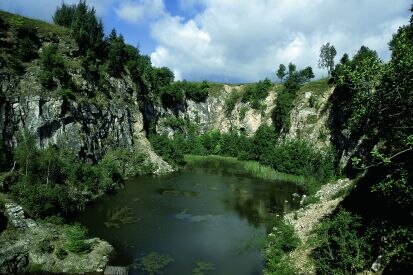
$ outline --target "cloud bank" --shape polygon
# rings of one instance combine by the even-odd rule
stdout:
[[[105,18],[106,27],[110,29],[115,25],[119,27],[118,33],[126,33],[126,40],[132,36],[137,37],[145,44],[154,66],[169,66],[175,73],[177,79],[200,80],[206,79],[218,81],[241,82],[257,81],[266,77],[275,78],[275,71],[280,63],[287,64],[291,62],[296,63],[299,67],[312,66],[318,78],[327,73],[317,67],[320,46],[330,41],[336,48],[338,53],[335,60],[339,60],[343,53],[354,54],[362,44],[377,51],[383,60],[388,60],[390,54],[387,44],[398,27],[408,23],[411,1],[407,0],[249,0],[87,0],[88,5],[95,7],[98,15]],[[53,13],[62,0],[0,0],[0,9],[50,21]],[[77,3],[79,0],[63,0],[69,4]]]
[[[274,72],[280,63],[296,63],[299,67],[312,66],[318,77],[327,73],[317,68],[320,45],[331,42],[338,51],[337,60],[346,52],[353,55],[362,44],[376,50],[383,59],[388,59],[389,53],[387,44],[398,27],[408,22],[408,10],[410,3],[405,0],[349,0],[345,1],[339,0],[236,0],[181,0],[184,5],[190,6],[195,3],[203,5],[203,10],[191,19],[185,21],[182,17],[167,15],[153,22],[151,34],[158,46],[151,54],[152,63],[157,66],[168,66],[187,79],[200,80],[206,78],[224,81],[254,81],[268,77],[274,78]]]

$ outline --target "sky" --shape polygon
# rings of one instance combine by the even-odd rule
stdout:
[[[334,45],[337,51],[336,62],[345,53],[353,56],[362,44],[377,51],[382,60],[387,61],[390,57],[388,42],[399,27],[409,23],[411,0],[87,0],[88,5],[95,7],[98,17],[103,19],[106,34],[113,28],[123,35],[127,43],[138,47],[142,53],[150,56],[153,65],[158,67],[167,66],[174,72],[176,80],[204,80],[233,83],[258,81],[267,77],[275,81],[275,72],[280,64],[296,63],[299,69],[311,65],[317,77],[327,76],[326,70],[318,68],[320,46],[328,42]],[[0,9],[51,22],[53,13],[62,2],[62,0],[0,0]],[[77,3],[79,0],[64,0],[68,4]]]

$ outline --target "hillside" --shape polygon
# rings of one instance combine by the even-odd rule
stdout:
[[[412,81],[413,53],[411,24],[400,29],[391,41],[392,59],[389,63],[382,62],[375,51],[363,46],[352,58],[343,58],[335,67],[330,78],[313,81],[314,75],[311,68],[297,69],[293,63],[282,83],[274,83],[267,79],[254,83],[238,85],[207,82],[175,81],[171,69],[153,67],[149,57],[141,54],[138,49],[125,43],[123,37],[114,30],[106,37],[94,13],[83,1],[73,6],[62,6],[61,10],[69,9],[54,20],[61,25],[47,23],[0,11],[0,246],[8,249],[0,249],[0,273],[36,271],[47,272],[101,272],[108,263],[112,246],[103,240],[87,238],[85,229],[76,225],[70,225],[71,217],[105,194],[114,193],[125,185],[126,179],[141,175],[163,175],[178,171],[189,162],[227,162],[240,166],[250,176],[262,179],[283,179],[300,190],[302,209],[287,215],[284,221],[276,219],[265,245],[265,274],[345,274],[368,271],[402,274],[412,270],[412,150]],[[83,16],[70,18],[64,17],[75,10],[84,12]]]

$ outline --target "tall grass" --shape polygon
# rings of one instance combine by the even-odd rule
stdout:
[[[258,179],[278,181],[289,182],[302,186],[306,185],[309,181],[302,176],[292,175],[276,171],[270,167],[261,164],[255,161],[242,161],[237,159],[233,157],[227,157],[215,155],[200,156],[198,155],[185,155],[184,158],[187,167],[191,168],[196,167],[200,167],[215,168],[218,170],[223,169],[223,168],[232,172],[244,174]]]

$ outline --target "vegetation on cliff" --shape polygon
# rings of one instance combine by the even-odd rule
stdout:
[[[383,63],[378,57],[376,52],[364,46],[350,59],[345,55],[332,73],[334,83],[337,85],[332,108],[341,111],[340,124],[334,124],[334,131],[351,133],[346,137],[348,144],[358,140],[362,141],[362,146],[356,149],[347,168],[348,176],[361,175],[355,187],[342,203],[343,210],[337,211],[320,225],[317,231],[318,243],[313,256],[319,274],[346,274],[371,268],[374,261],[378,262],[374,269],[384,270],[385,274],[407,274],[413,272],[413,246],[412,216],[413,198],[412,178],[413,164],[412,131],[413,119],[413,92],[413,16],[409,25],[400,28],[389,43],[392,54],[390,63]],[[338,152],[344,148],[337,146]]]
[[[141,54],[137,48],[126,44],[123,37],[114,30],[105,38],[102,23],[84,0],[74,5],[63,4],[55,13],[54,26],[0,11],[0,58],[2,79],[21,77],[27,73],[42,85],[40,90],[34,90],[32,96],[52,97],[62,101],[61,118],[66,116],[71,106],[88,102],[100,111],[113,100],[123,109],[136,105],[144,115],[145,130],[155,151],[169,162],[178,165],[200,161],[229,161],[259,177],[274,178],[288,174],[296,176],[284,178],[301,183],[307,194],[314,194],[321,185],[335,178],[341,161],[346,164],[342,172],[349,177],[357,178],[355,187],[341,204],[341,208],[322,222],[316,230],[312,257],[318,274],[348,274],[370,269],[372,263],[380,258],[381,269],[390,274],[400,274],[413,271],[413,232],[412,227],[413,189],[412,185],[413,157],[413,16],[409,24],[399,29],[389,44],[392,54],[390,62],[382,62],[375,51],[364,46],[351,58],[346,53],[333,69],[335,48],[328,43],[322,47],[320,66],[327,68],[335,89],[329,103],[330,116],[328,121],[333,149],[319,149],[303,139],[285,139],[291,124],[291,114],[302,87],[314,77],[311,66],[298,71],[294,64],[280,65],[277,75],[283,83],[275,85],[268,79],[243,86],[241,93],[233,93],[224,100],[225,112],[228,117],[239,102],[257,111],[262,111],[270,90],[276,88],[277,95],[272,113],[272,125],[261,125],[253,135],[247,136],[243,129],[231,129],[227,133],[216,130],[202,132],[195,123],[177,116],[189,101],[204,103],[209,96],[216,96],[217,84],[182,81],[174,82],[174,75],[168,67],[157,68],[152,65],[149,57]],[[147,156],[134,147],[126,148],[110,144],[96,156],[73,152],[71,148],[59,143],[38,148],[35,138],[25,129],[21,129],[19,139],[0,142],[0,187],[2,192],[9,192],[35,217],[65,214],[84,208],[87,202],[99,195],[117,188],[125,177],[153,172],[154,168],[147,160]],[[287,256],[298,244],[290,226],[280,223],[268,240],[267,272],[278,274],[297,273]],[[67,234],[66,250],[76,252],[87,251],[82,229],[74,227]],[[164,121],[175,130],[172,136],[156,133],[157,107],[169,110],[174,114]],[[133,84],[122,94],[114,91],[109,81],[122,79]],[[0,90],[0,104],[22,94],[8,94]],[[307,84],[315,89],[326,89],[325,83],[316,82]],[[315,98],[309,98],[310,105],[317,105]]]

